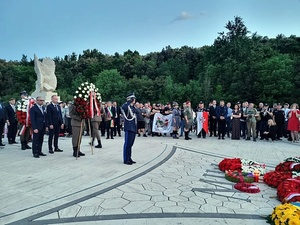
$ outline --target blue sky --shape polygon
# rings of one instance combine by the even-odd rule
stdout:
[[[123,53],[127,50],[136,50],[143,55],[151,52],[160,51],[169,44],[173,48],[184,46],[199,47],[205,45],[211,45],[220,32],[225,30],[224,26],[229,20],[233,20],[235,16],[240,16],[249,30],[263,36],[274,37],[279,34],[300,36],[300,0],[177,0],[26,0],[0,0],[0,59],[11,60],[20,60],[23,54],[32,59],[34,53],[40,58],[57,56],[62,57],[73,52],[80,54],[83,50],[95,48],[105,54]]]

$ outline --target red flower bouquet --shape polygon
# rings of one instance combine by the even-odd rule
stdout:
[[[293,173],[290,171],[271,171],[265,174],[263,179],[266,184],[272,187],[273,187],[277,188],[280,183],[287,179],[289,179],[293,177]]]
[[[279,184],[277,188],[277,193],[278,199],[282,202],[300,202],[300,177],[297,177],[293,179],[287,179]]]
[[[281,163],[276,166],[275,171],[300,171],[300,163],[296,162],[289,161]]]
[[[219,169],[224,172],[230,170],[234,170],[241,171],[242,167],[242,163],[240,158],[226,158],[222,160],[219,164]]]

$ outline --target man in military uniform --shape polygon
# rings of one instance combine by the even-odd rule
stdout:
[[[250,103],[248,108],[246,110],[244,116],[246,116],[247,130],[247,139],[245,140],[250,140],[251,134],[254,142],[256,142],[256,119],[258,116],[259,115],[257,111],[254,107],[254,104],[252,103]]]
[[[85,154],[80,151],[79,140],[80,139],[82,138],[82,131],[83,131],[82,127],[84,123],[84,121],[76,111],[76,108],[74,104],[70,104],[69,107],[69,114],[71,118],[72,134],[73,157],[77,157],[77,151],[78,153],[78,157],[83,156],[85,156]]]
[[[189,137],[189,133],[192,127],[193,123],[193,112],[191,107],[191,103],[192,102],[188,101],[186,103],[186,108],[184,110],[185,128],[184,126],[185,138],[185,140],[190,140],[193,139]]]
[[[98,144],[98,145],[95,146],[95,148],[102,148],[102,145],[99,130],[100,124],[105,121],[102,121],[102,115],[106,114],[105,113],[103,108],[101,104],[100,107],[101,108],[97,110],[100,110],[100,114],[97,113],[97,111],[92,119],[91,117],[91,126],[92,142],[89,144],[94,145],[94,141],[96,137]]]
[[[136,162],[132,160],[131,156],[132,154],[132,147],[134,143],[137,131],[136,110],[134,106],[136,99],[135,94],[131,94],[127,96],[127,102],[123,104],[121,109],[124,119],[124,124],[125,140],[123,150],[123,158],[124,164],[131,165]]]

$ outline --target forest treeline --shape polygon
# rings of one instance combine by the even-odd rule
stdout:
[[[228,21],[225,26],[226,30],[219,33],[212,45],[197,48],[186,46],[179,48],[164,47],[161,52],[152,52],[143,56],[136,51],[128,50],[122,54],[116,53],[112,55],[103,54],[96,49],[90,50],[84,50],[82,54],[73,53],[62,58],[55,56],[57,83],[57,91],[62,100],[71,100],[76,89],[82,82],[87,81],[92,82],[99,88],[103,101],[110,100],[115,100],[120,103],[124,102],[127,93],[134,91],[139,101],[163,102],[176,101],[180,103],[189,99],[195,104],[201,100],[207,102],[213,99],[236,102],[237,101],[266,102],[270,104],[274,102],[299,102],[300,96],[300,37],[293,35],[289,37],[279,34],[275,39],[249,32],[241,17],[236,16],[232,21]],[[18,97],[19,92],[24,89],[31,94],[35,89],[36,75],[34,71],[34,61],[23,54],[21,61],[12,61],[0,60],[0,95],[5,102],[11,97]]]

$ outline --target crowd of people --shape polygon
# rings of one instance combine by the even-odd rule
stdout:
[[[95,116],[89,120],[82,120],[76,113],[74,105],[71,101],[67,103],[59,101],[58,96],[54,95],[51,99],[51,102],[45,103],[44,99],[40,96],[35,99],[30,111],[30,115],[31,127],[26,126],[20,127],[16,115],[16,100],[12,98],[7,104],[0,103],[0,131],[4,132],[5,123],[7,126],[7,138],[9,144],[16,144],[16,136],[20,134],[21,148],[23,150],[31,148],[28,144],[32,140],[32,152],[35,158],[47,155],[42,152],[42,145],[45,133],[48,135],[48,150],[51,155],[55,152],[62,152],[58,145],[58,140],[60,136],[65,136],[72,137],[73,153],[74,157],[85,156],[80,150],[81,135],[87,135],[92,137],[90,144],[98,148],[102,148],[101,137],[106,137],[106,139],[114,139],[115,136],[122,136],[122,132],[125,131],[125,143],[132,137],[132,132],[134,131],[134,136],[143,137],[166,136],[170,135],[172,138],[177,139],[184,136],[184,140],[191,140],[190,132],[195,132],[197,138],[216,137],[220,140],[227,138],[234,140],[239,140],[241,139],[257,141],[258,137],[261,140],[279,141],[285,138],[293,142],[299,142],[298,132],[300,123],[299,122],[300,113],[299,106],[295,103],[290,106],[287,102],[283,104],[279,103],[273,104],[271,108],[267,103],[259,103],[256,108],[254,103],[242,102],[238,102],[234,104],[221,100],[218,105],[216,100],[211,101],[206,107],[203,101],[200,101],[197,107],[192,109],[190,101],[184,102],[181,106],[176,102],[163,104],[146,102],[145,104],[136,101],[135,97],[128,105],[131,116],[126,117],[123,107],[119,106],[116,101],[107,101],[101,103],[100,114]],[[172,132],[166,133],[153,131],[154,114],[159,113],[165,116],[172,115]],[[205,112],[209,115],[207,120],[201,118],[202,123],[207,123],[208,129],[197,129],[198,112]],[[130,127],[134,121],[136,125],[129,129],[131,133],[126,133],[129,128],[124,129],[124,121]],[[27,93],[24,91],[20,93],[21,99],[28,99]],[[132,164],[132,159],[124,159],[124,163]],[[2,134],[0,137],[0,146],[5,146],[2,141]],[[96,145],[93,144],[97,141]]]

